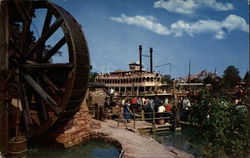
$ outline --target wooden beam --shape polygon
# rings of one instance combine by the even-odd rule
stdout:
[[[8,50],[8,41],[9,41],[8,37],[9,33],[8,26],[8,8],[5,2],[1,1],[0,2],[0,75],[8,70],[8,54],[7,56]],[[8,131],[8,119],[7,100],[7,93],[4,93],[6,92],[0,90],[0,152],[4,153],[8,153],[8,136],[9,138]]]
[[[23,77],[27,84],[42,98],[56,113],[57,114],[59,114],[61,111],[61,109],[53,98],[47,93],[46,92],[42,87],[33,80],[31,76],[25,73],[24,75],[23,73]]]
[[[44,61],[48,61],[52,56],[56,54],[61,47],[66,43],[66,40],[64,36],[60,41],[59,40],[57,44],[56,42],[56,45],[50,50],[49,50],[44,58]]]
[[[8,114],[6,98],[7,93],[5,93],[1,91],[0,94],[0,152],[4,153],[8,153],[8,136],[9,138],[8,133]]]
[[[32,64],[27,64],[23,65],[24,67],[29,68],[43,69],[56,68],[64,68],[71,69],[75,66],[71,63],[62,64],[60,63],[61,64],[54,63],[56,64],[48,63],[34,63]]]
[[[29,125],[33,124],[32,123],[32,121],[30,111],[29,105],[27,97],[27,94],[24,86],[19,77],[18,76],[19,86],[20,91],[19,89],[20,97],[21,101],[24,115],[26,115],[25,118],[26,126],[28,132],[29,130]]]
[[[42,34],[43,36],[45,33],[49,28],[51,23],[52,18],[52,14],[48,9],[46,15],[46,16],[43,27]]]
[[[49,78],[50,77],[48,77],[44,74],[42,72],[41,76],[44,82],[59,94],[60,94],[62,97],[63,93]]]
[[[61,25],[63,22],[63,18],[58,18],[60,19],[57,19],[45,33],[39,39],[27,53],[24,58],[26,60],[34,54],[39,48],[43,46],[43,42],[44,44],[48,38],[52,36],[50,35],[53,35]]]
[[[43,100],[41,100],[42,109],[43,115],[45,120],[48,120],[48,117],[47,114],[48,116],[45,104]]]
[[[0,73],[8,70],[8,54],[7,56],[8,50],[8,43],[9,39],[8,34],[9,36],[8,23],[8,10],[7,4],[2,1],[0,1]]]
[[[43,36],[48,30],[50,26],[52,18],[52,14],[49,10],[48,8],[46,15],[46,16],[43,27],[41,36]],[[38,51],[36,51],[37,60],[40,62],[42,61],[43,57],[43,52],[45,48],[45,44],[46,40],[45,42],[41,43],[42,47],[41,45]]]
[[[25,20],[24,23],[23,29],[20,36],[19,43],[19,48],[24,48],[25,47],[25,43],[28,37],[28,35],[30,28],[31,24],[31,20]]]
[[[26,6],[25,8],[23,1],[22,3],[22,0],[16,0],[14,1],[18,12],[21,16],[23,20],[31,20],[32,18],[32,17],[28,11],[26,10]]]

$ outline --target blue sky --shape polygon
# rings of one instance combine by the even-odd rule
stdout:
[[[188,75],[188,63],[191,62],[191,73],[196,73],[203,70],[212,71],[216,68],[219,75],[222,75],[227,66],[232,65],[236,66],[240,71],[243,77],[248,68],[249,58],[249,20],[247,0],[63,0],[53,0],[51,1],[61,6],[70,12],[82,26],[86,38],[88,43],[93,71],[100,72],[107,72],[117,70],[127,70],[129,61],[138,61],[138,46],[143,45],[143,54],[148,55],[150,46],[154,48],[154,66],[168,63],[172,63],[172,70],[171,74],[174,78]],[[154,70],[163,74],[170,74],[169,66],[163,66]],[[144,68],[149,69],[149,58],[143,57]]]

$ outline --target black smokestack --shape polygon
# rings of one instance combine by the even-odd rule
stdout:
[[[153,70],[153,55],[152,57],[153,52],[153,48],[150,48],[150,71],[152,74]]]
[[[143,46],[139,45],[139,60],[140,68],[140,72],[142,72],[142,47]]]

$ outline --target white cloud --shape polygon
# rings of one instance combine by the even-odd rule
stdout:
[[[132,17],[127,16],[123,14],[122,13],[121,17],[111,17],[111,21],[112,20],[122,23],[126,23],[126,24],[139,26],[147,29],[151,31],[160,35],[166,35],[170,34],[170,31],[169,33],[168,28],[159,23],[158,23],[156,18],[152,16],[141,16],[139,15]]]
[[[224,34],[221,32],[223,32],[221,27],[221,23],[217,21],[213,20],[200,20],[194,23],[189,23],[180,20],[175,23],[172,24],[170,30],[171,28],[171,32],[176,36],[181,36],[186,33],[187,34],[191,36],[195,35],[193,34],[208,33],[215,33],[215,38],[219,39],[223,39],[224,38]]]
[[[154,5],[155,8],[163,8],[171,12],[174,12],[184,14],[192,14],[193,12],[198,6],[193,0],[170,0],[168,1],[160,0],[154,3]]]
[[[208,33],[214,33],[214,37],[217,39],[224,39],[226,34],[225,29],[230,32],[234,30],[238,30],[246,32],[249,32],[249,26],[243,18],[236,15],[228,15],[223,21],[209,20],[200,20],[194,23],[189,23],[181,20],[171,24],[170,31],[172,33],[176,36],[181,36],[185,33],[191,36],[195,35],[193,34]]]
[[[206,7],[209,7],[218,11],[224,11],[233,10],[234,8],[233,4],[229,3],[224,3],[218,2],[215,0],[199,0],[200,4]]]
[[[175,34],[173,35],[177,37],[178,37],[183,35],[185,32],[189,34],[191,36],[193,36],[193,33],[192,33],[190,24],[189,24],[184,21],[180,20],[175,23],[171,24],[170,29],[171,27],[171,33]]]
[[[162,0],[160,0],[154,3],[154,5],[155,8],[162,8],[168,10],[168,11],[183,14],[192,14],[199,8],[206,7],[211,8],[218,11],[224,11],[233,10],[234,8],[234,6],[230,3],[224,3],[218,2],[215,0],[166,0],[168,1]]]
[[[224,31],[230,32],[229,33],[234,30],[238,30],[246,32],[249,32],[249,26],[243,18],[232,14],[226,17],[223,21],[209,20],[200,20],[196,22],[192,23],[186,22],[182,20],[180,20],[176,22],[171,24],[170,27],[165,26],[159,23],[155,17],[151,16],[141,16],[139,15],[132,17],[127,16],[123,14],[122,13],[121,17],[111,17],[111,21],[112,20],[122,23],[126,23],[126,24],[139,26],[161,35],[174,35],[175,37],[179,37],[184,35],[186,34],[190,36],[194,36],[195,34],[210,33],[214,34],[214,38],[219,39],[224,39],[226,34],[228,34]]]
[[[238,29],[242,31],[249,32],[249,24],[247,24],[245,20],[241,17],[234,15],[230,15],[222,22],[222,26],[226,28],[230,31],[235,30],[233,29]]]
[[[214,36],[216,39],[221,40],[219,39],[224,39],[225,33],[224,31],[220,30],[219,32],[218,30]]]

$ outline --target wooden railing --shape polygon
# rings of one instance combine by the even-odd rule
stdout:
[[[157,122],[159,122],[161,120],[165,120],[166,122],[170,122],[170,124],[168,124],[168,128],[170,126],[174,129],[173,125],[174,125],[173,121],[174,121],[172,113],[164,112],[144,112],[144,110],[141,110],[136,112],[134,108],[132,112],[133,113],[124,113],[122,112],[120,107],[113,107],[111,111],[111,112],[101,114],[104,116],[100,116],[100,109],[98,110],[96,108],[92,108],[98,111],[92,112],[94,111],[91,112],[95,114],[95,116],[94,117],[98,119],[102,119],[102,117],[104,117],[104,119],[110,118],[110,119],[114,116],[116,116],[115,120],[118,122],[118,127],[119,125],[119,123],[123,123],[128,130],[126,119],[125,121],[124,116],[124,115],[128,114],[131,115],[131,119],[133,124],[133,128],[136,129],[136,121],[147,121],[152,123],[152,131],[153,135],[155,135],[157,130],[156,131],[158,125]],[[171,115],[171,117],[169,116],[166,115]],[[162,124],[164,127],[165,121],[164,124]],[[149,117],[144,117],[147,116]]]
[[[152,123],[152,133],[155,134],[156,132],[156,130],[161,130],[158,128],[164,128],[166,125],[166,128],[169,128],[174,130],[178,130],[180,126],[180,112],[174,112],[175,111],[177,110],[175,106],[173,106],[173,112],[174,113],[162,112],[144,112],[143,108],[142,110],[135,111],[134,109],[131,113],[124,113],[122,112],[120,107],[112,107],[107,113],[107,111],[102,104],[102,106],[97,106],[99,105],[95,104],[89,109],[92,116],[93,117],[96,119],[101,120],[110,119],[115,117],[117,119],[115,119],[118,123],[122,121],[126,127],[127,129],[127,123],[126,123],[124,118],[123,118],[125,114],[129,114],[132,116],[131,119],[131,120],[133,124],[133,128],[136,129],[136,121],[146,121]],[[170,123],[171,124],[161,125],[157,124],[157,122],[160,122],[161,120],[165,120],[165,121]],[[149,117],[144,117],[146,116],[151,116]],[[158,116],[161,115],[161,117]],[[171,115],[166,115],[169,114]]]

